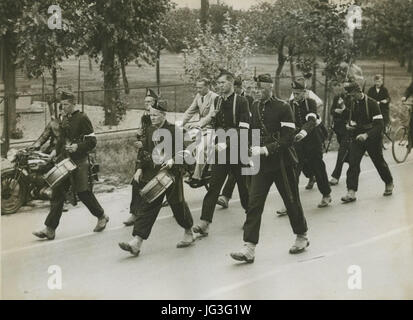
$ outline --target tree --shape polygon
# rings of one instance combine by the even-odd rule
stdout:
[[[368,5],[363,10],[363,30],[358,35],[356,40],[365,55],[387,55],[398,59],[403,67],[406,60],[408,63],[408,72],[413,72],[413,0],[370,0]]]
[[[60,64],[64,59],[76,53],[79,43],[77,25],[80,15],[80,11],[76,9],[82,4],[79,0],[69,2],[62,0],[41,0],[32,3],[23,14],[21,18],[16,25],[16,29],[19,36],[17,47],[18,54],[16,58],[17,65],[22,68],[29,77],[37,78],[43,76],[47,70],[52,76],[53,97],[56,98],[57,80],[57,71],[61,69]],[[62,20],[60,27],[51,29],[48,23],[52,17],[48,12],[48,8],[53,5],[59,6]]]
[[[4,55],[4,86],[6,99],[5,104],[7,103],[7,114],[8,126],[9,132],[3,132],[3,136],[10,134],[15,130],[16,116],[16,68],[17,46],[19,37],[15,26],[16,22],[23,16],[25,6],[27,5],[26,1],[5,0],[0,2],[0,28],[1,43],[4,49],[3,53]],[[6,126],[4,126],[5,131]]]
[[[245,75],[249,73],[247,62],[247,58],[251,56],[255,48],[248,37],[244,36],[239,23],[234,25],[228,13],[223,26],[223,30],[221,34],[213,34],[211,24],[207,24],[204,31],[198,23],[198,30],[199,34],[193,46],[188,44],[187,53],[187,58],[184,65],[185,72],[184,79],[192,83],[202,77],[213,79],[218,75],[220,67],[239,75]]]
[[[179,8],[168,12],[162,25],[162,34],[167,40],[166,48],[171,51],[176,53],[180,52],[187,47],[187,44],[193,45],[195,43],[195,39],[198,35],[198,11],[192,9],[186,8]]]
[[[125,66],[133,60],[139,65],[143,62],[153,64],[159,51],[159,42],[164,39],[161,33],[161,23],[167,13],[172,7],[170,0],[153,0],[149,1],[131,0],[123,0],[121,6],[117,0],[98,1],[94,0],[84,0],[87,5],[82,15],[83,36],[85,37],[85,45],[79,53],[86,53],[97,60],[102,56],[101,63],[101,69],[104,75],[104,90],[105,124],[113,125],[118,123],[125,109],[119,98],[119,83],[120,71],[122,71],[125,86],[127,86],[125,70]]]
[[[277,68],[275,73],[274,86],[274,94],[279,97],[280,93],[279,89],[281,73],[286,62],[290,61],[292,73],[294,74],[294,56],[301,55],[307,50],[308,42],[305,36],[305,31],[302,27],[306,14],[311,8],[307,1],[303,0],[279,0],[273,3],[263,2],[251,8],[245,16],[243,20],[243,27],[244,33],[248,34],[259,46],[275,49],[277,56]]]
[[[273,4],[264,2],[250,9],[244,20],[244,29],[260,46],[275,49],[277,53],[277,66],[274,83],[274,94],[279,97],[279,80],[286,61],[290,63],[291,77],[295,78],[296,67],[305,74],[311,71],[316,62],[317,58],[321,58],[325,64],[325,75],[331,78],[338,78],[343,72],[340,63],[344,61],[348,62],[353,56],[353,47],[345,31],[345,11],[341,10],[330,4],[314,0],[309,1],[295,0],[279,0]]]

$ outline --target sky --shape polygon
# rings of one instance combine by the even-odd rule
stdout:
[[[219,0],[220,3],[224,3],[233,7],[234,9],[247,10],[253,5],[257,4],[258,3],[263,1],[261,0]],[[201,0],[173,0],[173,2],[177,3],[179,8],[180,7],[184,7],[185,6],[191,8],[200,8],[200,6]],[[210,4],[216,4],[217,0],[210,0]]]

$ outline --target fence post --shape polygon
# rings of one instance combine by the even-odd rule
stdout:
[[[9,112],[8,97],[6,93],[4,96],[4,135],[2,144],[1,149],[1,155],[4,157],[6,157],[9,149],[9,143],[10,145],[9,136],[9,118],[8,120]]]
[[[177,91],[177,86],[174,86],[174,104],[175,114],[177,111],[177,96],[176,89]]]
[[[80,99],[80,80],[81,64],[81,59],[79,56],[78,65],[78,89],[77,102],[79,105]]]
[[[317,89],[316,86],[317,86],[316,83],[317,75],[316,77],[317,67],[315,62],[313,65],[312,83],[312,90],[315,94]]]
[[[328,121],[328,102],[328,77],[326,76],[325,75],[324,93],[324,101],[323,120],[324,125],[328,126],[329,122]]]
[[[81,99],[82,109],[82,113],[84,113],[84,91],[81,91]]]

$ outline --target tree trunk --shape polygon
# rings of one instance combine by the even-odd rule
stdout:
[[[284,38],[283,38],[278,48],[278,58],[277,56],[278,62],[274,82],[273,95],[279,98],[280,98],[280,76],[283,68],[286,61],[286,57],[285,57],[283,52],[284,46]]]
[[[7,97],[8,109],[7,115],[4,116],[5,121],[8,121],[8,136],[16,130],[16,95],[17,91],[16,86],[16,69],[14,51],[15,53],[15,41],[14,37],[11,33],[7,32],[3,37],[4,51],[4,86],[5,96]],[[3,135],[5,138],[5,131]]]
[[[317,90],[317,77],[316,73],[317,71],[317,67],[316,63],[313,64],[312,79],[312,90],[315,94]]]
[[[161,84],[160,75],[160,48],[158,48],[156,55],[156,82],[158,87],[158,91],[157,92],[159,96],[160,90],[160,82]]]
[[[200,20],[200,21],[202,28],[204,28],[208,21],[209,9],[209,0],[201,0]]]
[[[92,72],[93,71],[92,62],[92,61],[90,57],[88,57],[89,71]]]
[[[102,50],[102,67],[104,75],[104,98],[105,120],[105,125],[117,125],[116,108],[116,102],[118,94],[116,90],[119,78],[119,74],[117,68],[115,64],[115,49],[109,38],[108,36],[103,43]]]
[[[122,76],[124,88],[125,92],[125,94],[129,94],[130,92],[128,81],[126,74],[125,64],[123,60],[122,59],[120,63],[121,65]]]
[[[294,81],[296,77],[296,69],[295,62],[293,54],[293,48],[290,47],[288,51],[289,57],[290,70],[291,80]]]
[[[57,71],[56,67],[52,67],[51,73],[52,75],[52,82],[53,98],[54,104],[53,102],[54,107],[53,110],[54,116],[57,120],[58,115],[57,108],[56,95],[57,97]]]

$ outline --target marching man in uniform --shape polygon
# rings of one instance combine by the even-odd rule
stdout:
[[[145,200],[139,193],[136,200],[138,208],[132,234],[133,238],[128,242],[124,242],[118,243],[121,249],[129,252],[135,256],[139,255],[143,240],[148,239],[152,228],[161,209],[165,194],[174,216],[178,224],[185,230],[183,240],[177,243],[177,248],[189,247],[194,241],[192,230],[193,222],[192,216],[184,197],[183,182],[182,173],[179,167],[175,163],[174,157],[180,150],[175,150],[176,131],[178,128],[166,121],[166,108],[163,102],[159,101],[155,105],[150,108],[150,114],[152,125],[148,128],[147,133],[143,141],[143,151],[151,156],[142,158],[138,155],[137,169],[134,178],[141,189],[164,169],[167,169],[173,177],[174,181],[165,192],[150,203]],[[171,142],[170,154],[166,146],[163,151],[156,146],[160,143],[167,143]],[[163,137],[161,132],[168,132],[172,139],[169,142]]]
[[[99,232],[104,230],[109,219],[109,217],[105,215],[103,210],[89,186],[89,170],[88,153],[94,149],[97,142],[94,134],[92,125],[87,115],[75,109],[74,102],[74,95],[70,93],[63,93],[61,104],[64,116],[63,115],[62,129],[63,133],[56,146],[56,150],[57,158],[67,154],[73,162],[77,165],[77,169],[72,173],[74,182],[72,186],[80,199],[94,216],[98,219],[97,224],[93,231]],[[60,185],[56,186],[52,192],[51,204],[50,211],[45,221],[46,229],[32,233],[37,237],[52,240],[55,238],[55,231],[59,224],[65,199],[65,194],[70,186],[70,180],[68,179]]]
[[[295,152],[292,146],[294,138],[295,126],[291,109],[288,103],[271,96],[272,81],[269,74],[258,76],[257,80],[260,84],[260,99],[254,102],[251,110],[252,114],[251,129],[260,129],[260,146],[252,146],[251,150],[252,156],[260,156],[260,169],[258,174],[251,176],[249,200],[247,215],[244,227],[244,247],[239,251],[231,253],[231,257],[238,261],[253,262],[255,257],[255,248],[258,242],[262,215],[266,199],[271,186],[275,184],[287,208],[288,215],[296,240],[289,252],[294,254],[303,252],[309,245],[309,241],[307,237],[307,226],[300,200],[295,166],[297,162]]]
[[[239,140],[237,145],[233,145],[228,136],[225,143],[225,149],[226,155],[225,163],[216,163],[212,165],[212,170],[209,189],[203,200],[201,219],[199,225],[195,226],[193,231],[203,236],[208,235],[209,226],[212,221],[219,194],[227,176],[231,172],[235,177],[239,192],[241,203],[244,209],[247,210],[248,202],[248,192],[245,177],[241,175],[241,164],[238,156],[238,163],[231,163],[230,153],[239,152]],[[226,132],[231,129],[236,130],[239,138],[240,129],[249,129],[249,123],[250,117],[247,99],[234,93],[234,76],[229,72],[221,69],[221,73],[218,77],[217,81],[220,91],[220,95],[215,99],[214,108],[215,115],[214,118],[214,130],[222,129]]]
[[[151,107],[153,107],[158,102],[158,97],[155,92],[151,89],[147,89],[146,95],[144,100],[145,110],[141,118],[141,124],[138,130],[137,139],[136,145],[138,153],[137,158],[137,162],[142,161],[138,159],[142,159],[151,155],[142,149],[144,139],[147,133],[148,128],[152,125],[149,113]],[[130,208],[130,216],[127,220],[123,222],[125,226],[132,226],[136,220],[137,214],[139,207],[140,203],[138,195],[140,189],[138,184],[133,178],[132,183],[132,190]]]
[[[347,172],[347,186],[348,194],[340,199],[345,203],[356,201],[356,193],[358,189],[359,176],[360,172],[360,164],[364,154],[367,151],[373,163],[385,185],[385,190],[383,195],[387,196],[391,195],[394,187],[393,180],[390,170],[383,156],[382,145],[382,134],[384,126],[383,117],[381,113],[380,108],[376,101],[372,99],[363,93],[360,87],[357,83],[353,82],[346,85],[345,89],[353,100],[353,105],[350,110],[348,129],[351,133],[354,139],[350,146],[349,161],[349,168]]]
[[[294,99],[290,103],[292,108],[295,120],[296,128],[297,133],[295,137],[295,147],[299,159],[298,176],[302,170],[304,165],[307,165],[314,174],[317,182],[317,187],[322,195],[322,199],[318,206],[319,208],[326,207],[331,203],[331,189],[329,183],[325,165],[323,158],[322,142],[323,138],[320,129],[317,127],[319,123],[318,121],[316,102],[312,99],[306,97],[305,82],[296,80],[292,84]]]

